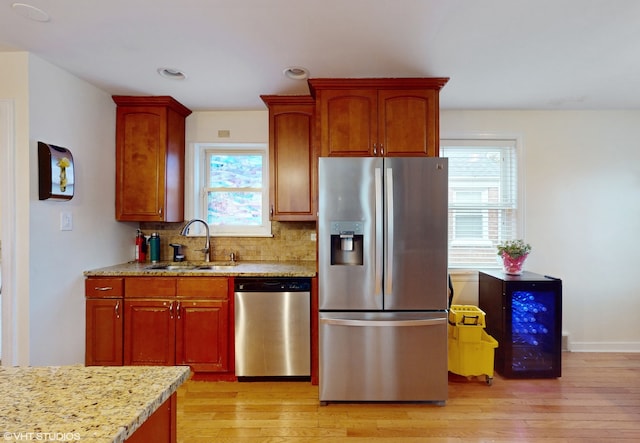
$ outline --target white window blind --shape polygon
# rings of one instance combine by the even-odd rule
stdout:
[[[440,155],[449,159],[449,268],[487,268],[499,266],[496,245],[505,240],[518,238],[520,222],[518,191],[517,143],[515,139],[494,140],[484,139],[442,139],[441,144]]]

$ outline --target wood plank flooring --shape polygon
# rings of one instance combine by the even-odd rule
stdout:
[[[606,353],[565,353],[563,357],[563,376],[559,379],[521,380],[505,379],[496,373],[492,386],[487,386],[484,381],[451,375],[449,381],[449,399],[446,405],[369,403],[318,405],[318,388],[307,382],[187,382],[178,391],[178,443],[273,442],[289,443],[298,442],[366,442],[370,443],[397,442],[634,442],[640,441],[640,354]]]

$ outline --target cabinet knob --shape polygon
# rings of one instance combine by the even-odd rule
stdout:
[[[116,303],[115,308],[115,315],[118,320],[120,317],[119,309],[120,305],[119,299]]]
[[[377,156],[377,143],[374,143],[373,148],[373,155],[376,156]]]

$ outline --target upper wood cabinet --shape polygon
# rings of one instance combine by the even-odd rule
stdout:
[[[315,109],[315,102],[311,96],[290,96],[262,95],[261,98],[269,108],[269,151],[270,173],[270,216],[271,220],[290,221],[316,220],[316,154],[314,149]]]
[[[116,219],[120,221],[143,221],[182,222],[184,218],[184,162],[185,140],[185,118],[192,112],[172,98],[167,96],[144,97],[132,96],[112,96],[117,105],[116,126]]]
[[[386,79],[379,79],[308,79],[312,96],[316,99],[316,107],[320,144],[320,156],[439,156],[439,92],[449,78],[402,78]]]

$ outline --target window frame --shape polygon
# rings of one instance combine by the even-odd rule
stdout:
[[[515,188],[515,219],[512,239],[525,238],[525,187],[524,164],[524,147],[521,134],[489,133],[466,133],[464,134],[446,134],[440,138],[440,155],[444,157],[443,153],[448,146],[467,146],[471,149],[475,147],[482,148],[490,147],[492,142],[505,146],[510,143],[513,149],[512,153],[515,163],[513,170],[513,176],[516,181]],[[453,238],[452,224],[449,228],[448,241],[448,255],[449,259],[448,268],[455,270],[473,270],[502,267],[496,253],[496,260],[483,262],[476,265],[464,265],[451,262],[453,255],[451,251],[452,246],[456,246],[463,242]],[[477,246],[491,245],[491,239],[478,239]],[[449,195],[463,188],[453,188],[450,174]],[[452,216],[452,207],[449,201],[449,207],[450,221]],[[464,241],[469,245],[475,241]],[[473,189],[472,185],[465,190]]]
[[[209,225],[211,237],[272,237],[269,209],[269,156],[268,143],[243,143],[195,142],[189,144],[185,156],[185,219],[200,218],[206,221],[206,194],[203,190],[209,186],[205,182],[208,172],[206,159],[209,152],[214,151],[218,153],[229,154],[236,152],[245,152],[258,153],[263,157],[262,172],[262,224],[257,226],[227,226]],[[204,236],[204,227],[199,224],[194,224],[194,229],[190,229],[189,236]]]

